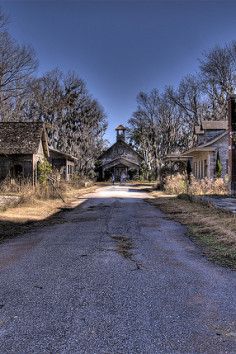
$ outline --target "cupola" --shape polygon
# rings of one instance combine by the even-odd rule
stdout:
[[[117,134],[117,141],[125,141],[125,132],[127,129],[122,125],[118,125],[120,126],[117,126],[115,130],[116,130]]]

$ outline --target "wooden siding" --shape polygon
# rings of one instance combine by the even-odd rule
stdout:
[[[198,179],[204,178],[205,177],[212,178],[216,177],[215,171],[217,151],[219,151],[219,154],[222,165],[222,178],[228,173],[228,135],[226,135],[209,146],[215,150],[213,151],[196,151],[192,152],[192,168],[194,176]]]

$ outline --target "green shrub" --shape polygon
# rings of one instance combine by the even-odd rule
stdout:
[[[221,178],[222,172],[222,165],[219,154],[219,151],[217,151],[216,166],[215,170],[216,172],[216,176],[217,178]]]
[[[38,166],[39,178],[39,182],[42,184],[46,184],[50,175],[51,175],[52,171],[52,165],[46,160],[48,159],[43,159],[43,160],[39,162]]]

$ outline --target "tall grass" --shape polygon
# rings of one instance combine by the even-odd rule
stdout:
[[[11,195],[17,195],[21,197],[22,202],[32,202],[36,199],[52,199],[59,198],[67,189],[66,183],[63,181],[56,182],[50,181],[46,181],[48,182],[42,184],[38,183],[37,185],[33,185],[32,180],[28,179],[22,179],[16,180],[7,178],[0,183],[0,194]]]
[[[214,179],[206,178],[198,180],[193,176],[191,176],[191,183],[188,182],[188,177],[184,174],[178,174],[166,177],[164,184],[164,190],[169,194],[173,194],[177,195],[181,194],[198,195],[226,195],[229,193],[228,188],[228,181],[227,177],[223,179],[224,178],[216,178]]]
[[[32,180],[28,179],[12,179],[8,177],[0,183],[0,193],[6,195],[16,195],[21,197],[22,204],[23,203],[27,202],[31,203],[35,200],[60,199],[64,201],[64,197],[69,193],[85,187],[89,187],[93,185],[93,181],[82,178],[78,176],[74,176],[70,182],[66,182],[63,178],[54,174],[50,174],[52,175],[44,182],[33,185]]]

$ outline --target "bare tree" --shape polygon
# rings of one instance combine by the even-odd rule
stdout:
[[[184,120],[189,123],[193,126],[200,123],[203,118],[204,114],[204,109],[205,107],[202,95],[202,84],[200,80],[196,76],[192,75],[188,75],[182,79],[177,89],[175,90],[171,87],[166,88],[166,95],[174,104],[178,106],[182,113]]]
[[[207,97],[208,105],[207,111],[208,115],[208,119],[214,119],[218,120],[223,119],[227,119],[227,96],[234,92],[235,82],[236,67],[235,62],[235,43],[231,44],[231,45],[222,47],[218,46],[203,54],[200,60],[200,75],[202,83],[203,91]]]
[[[37,65],[37,61],[35,57],[33,49],[29,46],[23,46],[19,45],[12,39],[8,33],[4,32],[5,33],[0,33],[0,90],[4,95],[3,99],[7,99],[13,95],[20,93],[25,90],[27,81],[26,80],[32,75],[35,70]]]
[[[200,70],[198,74],[185,76],[176,89],[169,85],[161,95],[156,89],[147,94],[142,92],[138,95],[137,104],[137,108],[129,121],[130,125],[130,137],[132,142],[144,157],[145,167],[152,176],[157,176],[164,157],[168,154],[174,152],[180,152],[190,147],[194,144],[194,126],[200,124],[204,120],[219,120],[227,118],[227,96],[234,92],[236,81],[236,41],[229,45],[222,47],[216,47],[203,54],[200,60]]]
[[[77,169],[81,175],[92,176],[94,172],[95,163],[97,158],[101,152],[104,144],[103,136],[107,125],[107,120],[103,109],[99,103],[91,97],[84,82],[74,73],[69,73],[65,75],[57,69],[53,70],[38,78],[33,77],[37,64],[35,53],[31,46],[19,45],[11,36],[6,29],[7,19],[4,13],[0,10],[0,120],[9,121],[41,121],[46,123],[49,140],[50,145],[79,157]]]
[[[17,112],[18,119],[32,121],[41,121],[46,123],[49,140],[50,145],[63,151],[79,157],[77,168],[79,174],[92,176],[94,172],[95,161],[101,152],[103,145],[103,136],[107,125],[106,118],[103,109],[96,100],[93,99],[89,94],[85,84],[75,73],[69,73],[66,75],[56,69],[39,78],[32,79],[29,86],[29,92],[22,98],[18,99],[19,105],[21,105],[21,110]]]
[[[0,31],[3,31],[7,29],[7,25],[9,21],[9,18],[5,12],[0,8]]]
[[[163,163],[164,157],[170,153],[183,151],[189,143],[189,126],[184,123],[182,107],[181,108],[170,98],[168,90],[161,94],[156,90],[154,90],[149,93],[140,93],[137,98],[138,105],[136,110],[129,121],[130,126],[129,135],[132,143],[143,157],[144,161],[143,172],[145,178],[156,178],[159,176]]]
[[[66,77],[64,82],[65,88],[65,98],[66,102],[64,119],[61,131],[67,131],[67,150],[79,157],[78,166],[77,165],[78,171],[81,175],[93,176],[95,164],[96,160],[101,153],[103,146],[103,136],[107,126],[106,116],[103,109],[99,103],[90,96],[83,81],[75,74],[69,73]]]
[[[26,46],[17,44],[11,37],[8,32],[0,32],[0,120],[9,120],[11,115],[11,111],[14,110],[18,96],[21,96],[25,94],[28,88],[28,81],[31,76],[35,70],[37,66],[37,62],[34,51],[30,46]]]

